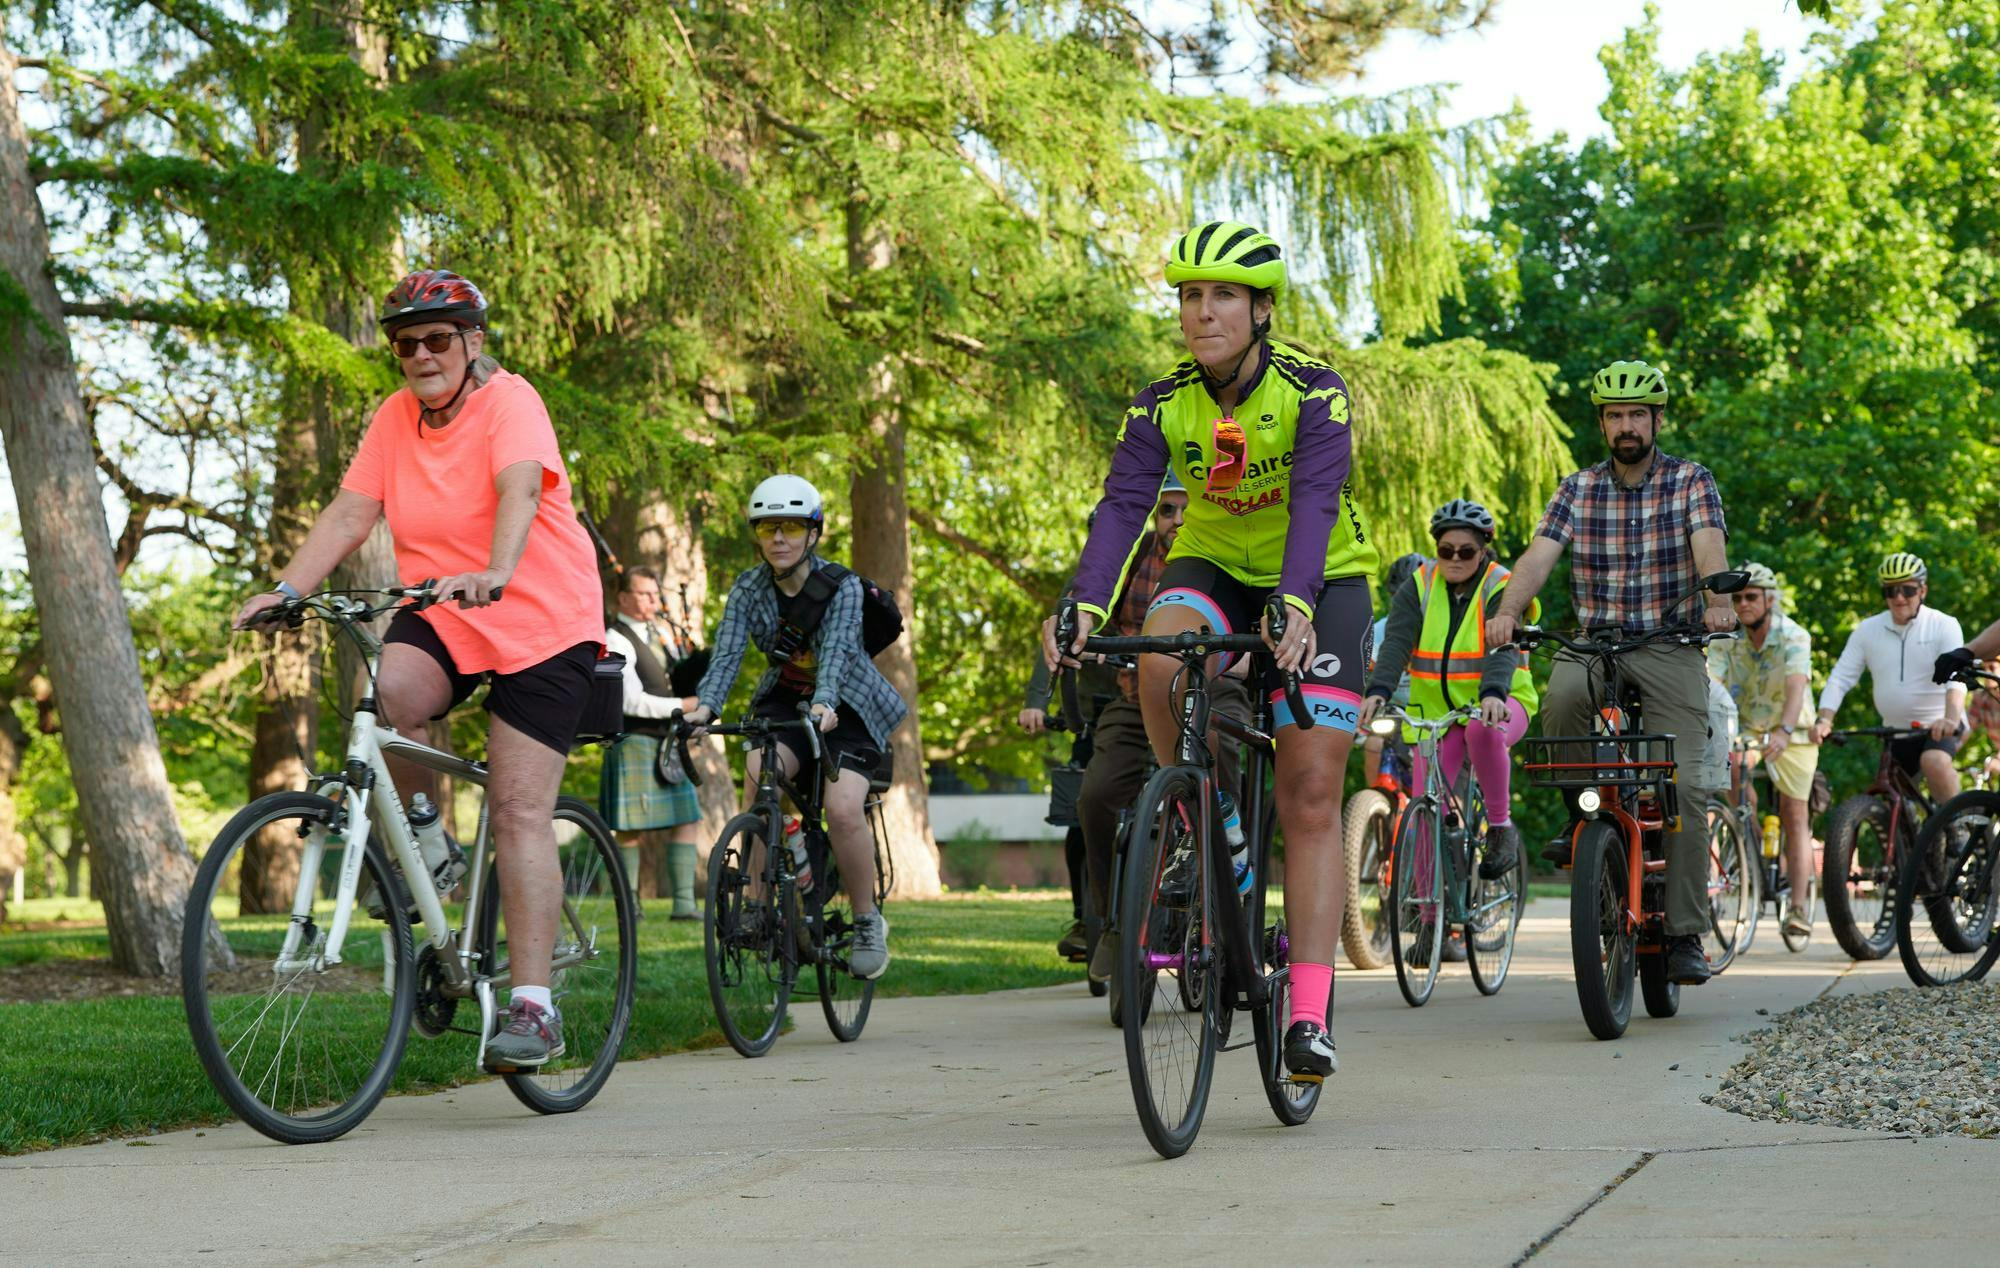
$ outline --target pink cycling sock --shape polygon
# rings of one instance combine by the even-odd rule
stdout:
[[[1290,967],[1290,1015],[1287,1026],[1307,1019],[1325,1028],[1334,972],[1333,965],[1299,962],[1294,962]]]

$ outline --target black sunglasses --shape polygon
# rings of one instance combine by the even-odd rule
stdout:
[[[1470,545],[1463,545],[1455,548],[1450,546],[1439,545],[1437,549],[1439,561],[1471,561],[1483,554],[1484,547]]]
[[[390,341],[397,358],[408,359],[415,355],[419,344],[433,354],[441,354],[449,348],[452,340],[470,332],[462,329],[451,332],[434,332],[422,337],[398,337]]]
[[[1905,583],[1881,588],[1884,599],[1899,598],[1912,598],[1919,594],[1921,586],[1915,583]]]

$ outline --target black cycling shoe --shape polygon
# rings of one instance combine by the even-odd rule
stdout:
[[[1447,929],[1442,941],[1440,963],[1463,963],[1468,959],[1461,935],[1457,930]],[[1430,935],[1426,926],[1420,926],[1415,945],[1409,960],[1412,967],[1423,968],[1428,966]]]
[[[1573,850],[1572,842],[1570,836],[1566,834],[1552,839],[1542,850],[1542,861],[1554,867],[1563,868],[1571,866]]]
[[[1191,843],[1175,850],[1168,859],[1156,887],[1156,895],[1160,905],[1173,909],[1185,909],[1193,900],[1197,853]]]
[[[1519,831],[1510,823],[1491,827],[1488,832],[1482,860],[1478,868],[1478,878],[1488,881],[1500,880],[1516,867],[1520,853]]]
[[[1294,1083],[1320,1083],[1329,1075],[1337,1071],[1337,1057],[1332,1036],[1325,1028],[1309,1020],[1292,1023],[1286,1035],[1283,1052],[1286,1069]]]
[[[1670,981],[1683,986],[1698,986],[1706,983],[1713,975],[1699,935],[1680,935],[1669,937],[1667,945],[1666,974]]]
[[[1082,962],[1088,957],[1088,937],[1082,919],[1076,919],[1057,943],[1057,953],[1069,962]]]

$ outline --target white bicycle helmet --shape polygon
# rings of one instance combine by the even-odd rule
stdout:
[[[756,486],[750,497],[746,518],[750,523],[773,518],[798,518],[816,525],[823,523],[823,504],[818,490],[808,481],[795,475],[780,474],[769,477]]]

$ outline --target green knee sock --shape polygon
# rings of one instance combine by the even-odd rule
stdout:
[[[672,886],[673,912],[686,914],[696,912],[695,881],[697,866],[697,846],[692,842],[670,842],[667,846],[667,866]]]

